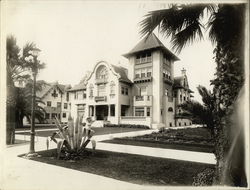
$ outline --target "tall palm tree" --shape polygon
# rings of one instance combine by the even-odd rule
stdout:
[[[203,39],[203,32],[209,32],[209,37],[213,43],[220,43],[226,45],[235,40],[243,42],[244,37],[243,32],[244,22],[244,4],[235,5],[225,4],[190,4],[178,5],[174,4],[169,6],[171,8],[149,12],[141,22],[141,31],[140,31],[142,35],[150,35],[157,27],[162,34],[167,37],[171,37],[172,46],[178,53],[188,44],[192,44],[195,40],[199,40]],[[208,18],[207,23],[205,17],[206,15]]]
[[[149,35],[158,27],[159,31],[164,35],[171,38],[172,47],[179,53],[186,45],[191,44],[195,41],[203,39],[204,32],[208,32],[209,38],[215,46],[214,53],[217,66],[215,76],[217,77],[211,82],[214,86],[213,93],[216,98],[215,110],[216,116],[216,122],[215,126],[218,132],[217,139],[215,154],[217,159],[217,178],[220,178],[222,175],[221,171],[224,171],[227,166],[227,172],[230,173],[230,168],[237,167],[236,165],[233,166],[226,162],[223,155],[227,155],[230,145],[231,147],[235,139],[230,139],[230,137],[226,135],[233,127],[237,127],[237,125],[225,125],[225,120],[228,121],[230,107],[234,104],[244,83],[244,36],[245,16],[246,4],[184,4],[182,5],[170,5],[168,9],[160,10],[149,12],[141,22],[141,35]],[[245,144],[238,144],[237,147],[243,147]],[[237,184],[237,182],[231,179],[232,184]],[[244,156],[239,156],[242,158],[242,162],[244,162]],[[207,21],[205,17],[206,13],[208,17]],[[222,136],[224,141],[219,140]],[[218,179],[220,183],[223,180]],[[235,176],[231,174],[227,176]],[[229,142],[226,145],[225,141]]]
[[[39,60],[37,64],[31,64],[31,62],[27,61],[26,58],[30,56],[30,51],[32,51],[36,47],[34,43],[28,43],[24,46],[22,55],[20,55],[20,49],[17,44],[16,38],[11,35],[7,37],[6,46],[6,60],[7,66],[6,64],[7,82],[7,105],[6,103],[7,111],[7,117],[6,122],[7,120],[6,133],[6,143],[9,144],[13,144],[15,141],[15,129],[17,122],[16,114],[17,98],[17,89],[15,86],[15,82],[19,80],[26,80],[30,78],[31,77],[30,72],[31,70],[35,70],[37,73],[39,69],[45,68],[44,67],[44,63],[40,63]]]

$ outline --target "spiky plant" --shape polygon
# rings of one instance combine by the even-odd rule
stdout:
[[[57,118],[55,120],[56,126],[58,127],[58,131],[53,133],[52,136],[48,137],[47,140],[47,150],[49,147],[49,141],[54,141],[57,145],[57,158],[59,159],[61,155],[63,150],[65,150],[65,154],[67,158],[71,158],[71,157],[75,158],[80,156],[81,155],[88,144],[90,142],[92,143],[92,147],[94,151],[96,147],[96,141],[92,139],[91,139],[94,133],[94,130],[92,130],[84,126],[81,122],[82,118],[77,117],[75,121],[73,120],[71,116],[69,116],[67,125],[63,127]],[[60,137],[60,140],[56,139],[56,136]]]

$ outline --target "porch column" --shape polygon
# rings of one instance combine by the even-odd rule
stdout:
[[[147,117],[147,107],[145,105],[144,110],[144,117]]]

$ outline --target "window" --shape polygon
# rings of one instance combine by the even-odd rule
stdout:
[[[69,101],[69,93],[67,91],[66,96],[66,101]]]
[[[47,106],[50,107],[51,107],[51,101],[47,101]]]
[[[121,94],[125,94],[125,88],[123,86],[121,89]]]
[[[64,109],[67,109],[68,105],[67,103],[64,103]]]
[[[179,126],[181,126],[181,122],[179,122]]]
[[[192,125],[192,122],[190,122],[190,125]]]
[[[171,107],[169,107],[168,110],[168,112],[173,112],[173,108]]]
[[[170,121],[169,126],[172,127],[172,123]]]
[[[136,107],[135,110],[135,116],[144,116],[144,107]]]
[[[182,102],[182,95],[180,93],[180,102]]]
[[[149,118],[150,114],[150,107],[147,107],[147,115]]]
[[[146,77],[146,69],[142,69],[141,71],[141,75],[142,79],[144,77]]]
[[[84,93],[83,96],[84,99],[86,99],[86,93]]]
[[[60,114],[58,114],[58,119],[60,119]]]
[[[140,70],[135,70],[135,78],[140,78]]]
[[[52,119],[55,119],[57,115],[56,113],[52,113]]]
[[[61,106],[61,102],[57,102],[57,107],[60,108]]]
[[[106,85],[105,84],[103,85],[98,85],[98,96],[106,96]]]
[[[184,96],[183,98],[185,102],[186,98],[186,97]]]
[[[74,99],[77,99],[77,94],[78,93],[74,92]]]
[[[50,114],[48,113],[46,113],[45,116],[46,119],[50,119]]]
[[[165,95],[168,96],[168,89],[165,89]]]
[[[63,113],[63,116],[61,117],[66,118],[66,113]]]
[[[111,105],[110,108],[110,116],[115,116],[115,105]]]
[[[128,95],[128,88],[125,88],[125,95]]]
[[[184,124],[186,127],[186,122]]]

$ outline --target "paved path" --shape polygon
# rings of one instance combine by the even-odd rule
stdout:
[[[58,189],[62,190],[81,189],[151,189],[166,189],[166,187],[150,186],[137,185],[105,177],[78,171],[70,169],[38,162],[17,157],[19,155],[29,151],[29,143],[20,145],[12,146],[5,149],[4,152],[3,166],[2,172],[3,176],[2,189],[19,190],[48,190],[52,189],[56,190]],[[214,155],[210,153],[201,153],[197,152],[167,149],[144,147],[97,142],[97,149],[119,152],[123,152],[148,156],[152,156],[164,158],[169,158],[181,160],[214,164],[215,162]],[[146,130],[144,131],[140,131],[115,134],[101,135],[94,137],[98,141],[106,140],[114,137],[131,136],[141,135],[149,133],[155,130]],[[38,151],[46,149],[46,137],[38,137],[36,140],[36,151]],[[24,135],[16,135],[17,139],[23,140]],[[49,148],[55,148],[57,144],[51,143]],[[30,140],[28,136],[25,136],[26,140]]]

